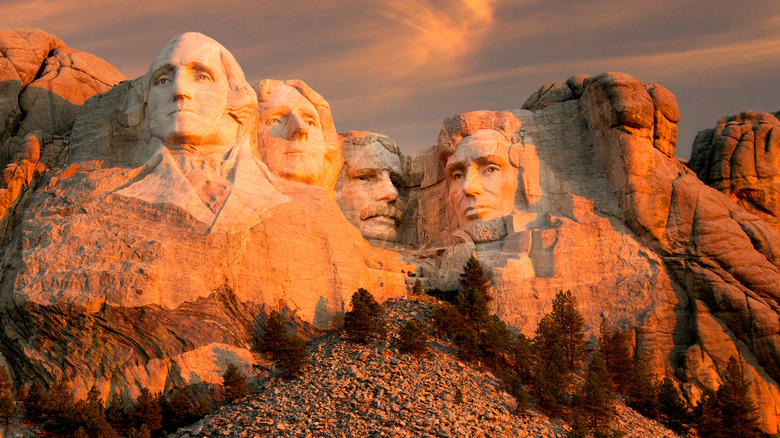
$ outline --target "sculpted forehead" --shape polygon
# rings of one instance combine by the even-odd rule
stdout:
[[[295,109],[306,112],[319,120],[319,116],[313,104],[294,88],[287,85],[280,85],[271,90],[268,101],[260,103],[260,107],[261,115],[266,115],[273,112],[289,112]]]
[[[455,152],[447,161],[448,168],[453,163],[459,163],[474,162],[481,158],[489,157],[502,160],[509,162],[509,148],[511,146],[505,136],[499,132],[494,130],[480,130],[474,134],[464,138],[455,147]]]
[[[208,37],[200,38],[185,34],[180,39],[173,41],[164,47],[155,59],[152,65],[152,70],[155,71],[168,66],[189,65],[196,63],[204,65],[219,72],[224,76],[225,74],[220,54],[222,47],[217,42],[207,38]]]
[[[379,142],[375,142],[364,146],[356,148],[349,157],[345,157],[345,160],[350,167],[351,173],[361,170],[381,170],[386,169],[395,174],[401,174],[401,166],[400,157],[394,153],[390,151]]]

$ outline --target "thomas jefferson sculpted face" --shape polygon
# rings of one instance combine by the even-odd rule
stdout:
[[[258,141],[259,154],[270,170],[285,179],[323,187],[329,192],[333,191],[341,165],[341,150],[330,115],[330,110],[325,100],[301,81],[286,81],[263,80],[258,89],[259,106]]]
[[[235,104],[236,94],[248,94],[247,90],[232,90],[230,74],[239,74],[241,82],[245,82],[238,66],[226,50],[217,42],[203,35],[195,33],[185,33],[174,39],[160,52],[150,68],[149,87],[146,110],[146,114],[151,135],[161,139],[168,146],[180,146],[197,148],[230,144],[236,139],[241,123],[231,104]],[[240,96],[239,100],[247,100]]]
[[[403,212],[403,206],[397,188],[402,173],[399,148],[390,138],[382,135],[371,134],[351,139],[344,139],[345,164],[337,188],[337,200],[347,220],[361,230],[361,234],[367,239],[390,242],[395,242],[399,238],[398,229]]]

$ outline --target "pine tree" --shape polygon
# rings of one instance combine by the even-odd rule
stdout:
[[[44,424],[44,429],[49,432],[57,434],[63,434],[73,430],[74,411],[75,407],[70,386],[64,376],[56,380],[48,389],[44,398],[42,413]]]
[[[706,389],[699,403],[694,409],[694,417],[696,421],[698,435],[704,438],[725,438],[732,435],[726,434],[723,428],[722,418],[717,396],[713,390]]]
[[[425,354],[428,349],[428,336],[422,324],[415,320],[408,320],[401,327],[399,331],[399,351],[412,354],[419,356]]]
[[[490,315],[486,320],[484,330],[480,334],[480,355],[486,363],[495,367],[502,367],[506,365],[506,353],[510,351],[514,336],[505,323],[500,318],[495,315]]]
[[[420,296],[422,295],[424,291],[421,280],[417,278],[414,284],[411,292],[412,296]]]
[[[612,375],[612,379],[616,386],[617,392],[624,395],[627,394],[630,385],[634,362],[631,356],[631,351],[629,344],[628,333],[618,331],[610,330],[606,319],[602,318],[600,329],[600,345],[599,349],[608,369]]]
[[[30,387],[25,405],[25,415],[27,419],[34,423],[41,423],[43,420],[43,415],[45,400],[46,398],[44,385],[40,380],[36,379]]]
[[[561,328],[564,338],[563,348],[567,359],[568,365],[570,371],[575,371],[584,354],[584,319],[578,310],[576,297],[569,291],[559,291],[553,301],[551,316],[554,323]]]
[[[108,422],[119,434],[124,436],[128,434],[132,426],[132,417],[130,412],[124,408],[122,398],[119,392],[115,392],[104,411],[105,417]]]
[[[285,369],[284,377],[290,378],[297,376],[303,368],[308,362],[308,357],[309,353],[306,349],[305,343],[302,338],[295,334],[287,336],[287,342],[280,355],[277,361],[276,360],[277,365]]]
[[[581,391],[581,398],[588,422],[593,429],[598,428],[607,429],[615,413],[613,405],[614,395],[614,389],[612,383],[612,376],[600,354],[597,353],[592,357],[587,370],[585,382]]]
[[[680,432],[684,430],[684,424],[687,418],[687,408],[674,381],[668,377],[664,377],[663,381],[657,391],[657,397],[658,409],[661,421],[673,430]]]
[[[628,387],[628,391],[627,404],[634,409],[643,415],[650,418],[658,419],[658,408],[654,385],[649,374],[646,370],[642,362],[635,362],[632,371],[630,383]]]
[[[532,383],[533,395],[537,398],[539,406],[550,414],[559,414],[562,406],[567,400],[566,390],[570,383],[571,376],[564,348],[565,336],[562,330],[554,321],[553,317],[549,314],[542,317],[539,323],[533,343],[536,359],[533,370]]]
[[[89,437],[102,438],[114,438],[118,437],[117,431],[109,424],[105,415],[104,404],[97,388],[93,386],[88,393],[87,398],[76,403],[75,407],[74,422],[78,427],[82,428]]]
[[[722,383],[717,392],[719,412],[722,419],[726,419],[723,423],[723,430],[726,436],[739,438],[754,437],[760,436],[758,432],[758,408],[749,395],[749,384],[744,376],[744,370],[739,360],[731,356],[722,377]]]
[[[259,345],[261,352],[265,353],[272,358],[276,356],[283,348],[287,341],[287,331],[284,322],[280,313],[273,309],[266,320],[265,327]]]
[[[525,335],[521,333],[517,337],[511,347],[512,361],[514,370],[522,381],[526,383],[530,382],[533,363],[533,348],[530,340]]]
[[[371,293],[361,287],[357,292],[354,293],[351,299],[352,310],[345,313],[345,321],[344,328],[348,335],[357,342],[365,343],[372,335],[384,333],[384,312]]]
[[[223,390],[227,401],[231,402],[245,395],[247,390],[246,385],[246,378],[244,374],[240,372],[237,366],[233,363],[229,363],[223,376]]]
[[[0,366],[0,421],[7,425],[13,416],[15,408],[15,403],[12,391],[12,384],[9,376],[4,366]]]
[[[448,303],[444,303],[435,306],[433,310],[432,317],[434,326],[439,333],[447,336],[453,338],[456,334],[465,324],[465,320],[462,314],[452,305]]]
[[[464,290],[472,289],[485,297],[486,302],[493,300],[489,293],[490,280],[486,276],[481,264],[473,253],[464,267],[464,271],[460,276],[459,282]]]
[[[149,432],[155,432],[161,429],[161,422],[162,422],[160,401],[158,396],[153,395],[148,388],[142,388],[133,412],[133,419],[139,432],[145,425]]]

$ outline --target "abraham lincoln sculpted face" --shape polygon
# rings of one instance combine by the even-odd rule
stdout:
[[[159,54],[152,65],[146,110],[146,114],[151,135],[160,139],[170,148],[205,148],[232,143],[237,137],[240,124],[230,110],[231,90],[226,65],[230,60],[224,60],[224,48],[217,42],[203,35],[195,33],[185,33],[170,42]]]
[[[521,123],[511,112],[478,111],[463,114],[446,120],[437,145],[440,161],[445,170],[447,180],[449,203],[457,220],[458,227],[471,235],[484,234],[489,226],[496,226],[500,235],[503,225],[494,222],[525,210],[542,197],[539,180],[538,161],[535,147],[518,137]]]

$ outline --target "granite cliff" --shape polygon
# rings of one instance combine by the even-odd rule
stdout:
[[[715,131],[699,136],[690,169],[674,157],[679,113],[674,95],[660,84],[643,85],[628,75],[610,72],[541,87],[517,110],[468,112],[446,120],[436,147],[402,157],[388,140],[369,150],[382,137],[372,133],[342,135],[346,165],[332,193],[333,164],[287,172],[261,162],[262,149],[275,134],[290,144],[319,136],[318,156],[329,164],[337,151],[328,103],[300,81],[276,81],[249,87],[258,95],[226,123],[249,135],[230,141],[216,168],[157,132],[150,89],[159,82],[159,59],[175,58],[187,36],[169,43],[144,77],[127,81],[106,62],[68,47],[42,31],[4,31],[0,36],[0,51],[7,66],[0,93],[4,171],[0,194],[3,255],[0,297],[2,358],[18,382],[69,376],[79,396],[96,383],[104,395],[119,391],[133,398],[142,385],[157,391],[188,384],[216,382],[227,361],[254,363],[250,339],[257,317],[270,309],[287,309],[304,323],[324,328],[359,286],[382,299],[401,296],[416,278],[430,288],[453,289],[466,259],[475,252],[491,275],[496,314],[530,336],[558,290],[571,290],[581,304],[591,336],[604,316],[633,334],[634,355],[647,363],[656,376],[673,375],[693,404],[705,388],[716,388],[730,355],[741,357],[766,431],[777,433],[780,407],[778,237],[770,188],[777,169],[772,151],[777,139],[774,116],[748,113],[720,123]],[[281,94],[313,110],[276,116],[271,110]],[[491,207],[477,199],[483,193],[495,186],[503,191]],[[306,116],[323,124],[321,134],[306,133]],[[374,181],[364,196],[342,189]],[[486,146],[504,161],[483,163]],[[221,174],[222,161],[233,167]]]

